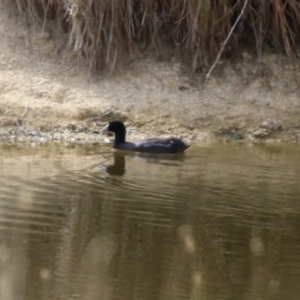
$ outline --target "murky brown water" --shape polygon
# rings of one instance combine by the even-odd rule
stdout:
[[[249,146],[223,145],[193,147],[183,156],[158,157],[154,156],[116,155],[108,148],[84,148],[65,149],[54,147],[48,148],[0,149],[0,287],[1,300],[89,299],[154,299],[300,299],[300,146]]]

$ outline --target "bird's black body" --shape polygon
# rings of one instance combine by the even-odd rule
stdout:
[[[133,151],[147,153],[178,153],[182,152],[187,149],[190,145],[185,144],[181,139],[173,137],[162,139],[155,138],[147,139],[136,142],[126,142],[126,129],[124,124],[120,121],[111,121],[101,132],[113,132],[115,135],[114,148],[122,150]]]

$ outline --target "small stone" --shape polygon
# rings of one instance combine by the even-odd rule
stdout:
[[[279,121],[269,118],[269,119],[264,120],[261,125],[261,127],[267,129],[271,131],[277,131],[282,129],[282,123]]]
[[[268,135],[269,137],[270,131],[264,128],[259,128],[261,129],[255,130],[252,134],[252,136],[255,138],[266,138]]]

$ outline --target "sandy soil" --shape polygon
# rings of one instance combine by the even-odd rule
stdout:
[[[202,74],[192,74],[187,67],[180,63],[176,57],[158,60],[151,52],[138,56],[127,65],[125,69],[113,75],[109,74],[96,75],[91,72],[71,49],[65,48],[67,36],[55,31],[55,24],[47,23],[44,30],[28,26],[22,18],[0,3],[0,142],[5,143],[23,142],[28,140],[40,143],[49,141],[68,142],[102,142],[104,138],[97,133],[106,122],[113,119],[123,119],[129,127],[129,137],[136,136],[144,137],[156,135],[176,135],[190,140],[203,141],[242,139],[248,141],[258,140],[277,141],[300,141],[300,102],[299,98],[300,64],[288,60],[284,57],[266,50],[267,54],[258,62],[254,54],[242,53],[240,58],[235,61],[220,63],[207,86],[203,85],[204,70]]]

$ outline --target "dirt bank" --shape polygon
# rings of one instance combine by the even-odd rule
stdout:
[[[39,143],[50,141],[67,142],[102,142],[104,138],[96,133],[107,121],[117,118],[124,120],[128,125],[130,134],[142,137],[157,135],[176,135],[190,140],[205,141],[234,139],[250,141],[255,140],[300,141],[300,102],[299,97],[300,65],[270,51],[258,62],[254,54],[244,53],[235,61],[222,61],[205,88],[202,81],[207,70],[193,75],[173,57],[159,60],[149,51],[148,55],[141,55],[128,64],[125,70],[113,75],[108,74],[98,75],[92,74],[78,59],[76,54],[65,48],[65,40],[56,38],[62,33],[56,33],[54,24],[46,24],[44,30],[29,27],[22,19],[0,3],[0,130],[0,139],[2,143],[14,143],[29,140]]]

